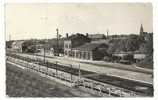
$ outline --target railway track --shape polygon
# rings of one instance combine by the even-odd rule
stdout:
[[[50,76],[48,77],[53,77],[57,79],[59,79],[65,82],[65,81],[71,83],[73,82],[70,80],[68,80],[59,76],[54,73],[49,73],[45,71],[41,70],[40,71],[37,69],[33,67],[28,67],[30,65],[27,65],[27,67],[19,63],[23,63],[21,61],[19,62],[16,58],[15,62],[13,61],[6,62],[12,65],[13,63],[14,66],[18,65],[19,66],[20,65],[22,69],[23,66],[23,69],[26,67],[26,69],[27,69],[32,72],[32,71],[35,72],[42,74],[42,76],[45,75],[43,76],[47,77]],[[94,87],[93,88],[90,86],[89,85],[85,86],[83,84],[77,85],[78,88],[83,87],[85,89],[89,89],[85,91],[87,92],[88,91],[93,91],[92,95],[99,96],[109,96],[112,97],[110,96],[116,97],[120,97],[120,94],[112,92],[109,94],[109,91],[105,90],[106,89],[99,90],[98,88]],[[15,73],[20,73],[18,71]],[[36,88],[32,88],[35,90],[36,90]],[[95,90],[95,93],[96,93],[97,92],[97,94],[95,94],[94,94],[94,93]],[[21,79],[24,80],[25,82],[25,79]],[[16,77],[15,78],[16,80]],[[82,89],[81,90],[82,92]]]
[[[153,85],[149,84],[136,81],[132,81],[127,79],[123,79],[119,77],[106,75],[97,75],[99,76],[90,77],[86,77],[86,78],[96,81],[112,85],[122,88],[132,91],[143,94],[147,96],[153,96]],[[47,62],[45,63],[39,59],[36,59],[24,57],[14,54],[8,54],[6,55],[14,58],[23,60],[29,62],[35,63],[35,62],[39,64],[39,65],[46,66],[49,68],[51,68],[62,71],[78,76],[79,74],[79,69],[75,68],[71,67],[73,66],[63,65],[59,65],[61,64]],[[80,71],[83,76],[89,74],[95,74],[95,72],[86,71],[84,70],[80,70]],[[141,88],[146,88],[145,90],[143,89],[138,89]],[[102,92],[104,92],[103,90]]]

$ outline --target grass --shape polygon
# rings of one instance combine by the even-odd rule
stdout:
[[[60,89],[58,83],[49,83],[47,79],[38,75],[35,74],[37,73],[30,72],[26,70],[23,70],[17,67],[7,63],[6,70],[6,95],[8,95],[10,97],[63,97],[65,96],[64,93],[66,93],[66,92]],[[70,94],[66,96],[74,96],[72,95],[74,94]]]

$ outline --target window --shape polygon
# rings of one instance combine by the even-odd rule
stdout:
[[[87,59],[90,60],[90,52],[87,52],[87,57],[88,55]]]
[[[82,52],[80,52],[79,55],[80,55],[79,58],[82,58]]]
[[[83,59],[86,59],[86,52],[83,52]]]

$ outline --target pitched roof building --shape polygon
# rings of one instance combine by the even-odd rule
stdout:
[[[71,55],[71,51],[73,47],[74,48],[82,45],[91,41],[88,37],[82,34],[76,33],[78,34],[74,34],[68,37],[68,36],[67,34],[67,39],[64,40],[64,55],[66,56],[70,56]]]
[[[108,45],[103,43],[87,43],[83,45],[75,48],[72,48],[72,55],[71,56],[75,58],[81,59],[92,60],[100,60],[101,59],[105,56],[107,48],[108,48]]]
[[[89,34],[88,37],[89,38],[92,40],[94,40],[105,39],[107,37],[103,34]]]

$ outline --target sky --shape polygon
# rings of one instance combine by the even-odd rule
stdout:
[[[10,40],[32,39],[41,39],[48,38],[46,39],[55,38],[56,36],[56,28],[60,29],[59,30],[59,34],[61,34],[63,38],[64,37],[65,37],[67,32],[69,35],[77,33],[81,33],[86,34],[86,33],[93,34],[106,34],[108,29],[109,31],[109,35],[120,34],[129,34],[133,33],[135,34],[139,34],[140,28],[141,23],[144,27],[144,31],[149,32],[153,32],[153,21],[152,16],[153,18],[152,9],[152,4],[148,3],[64,3],[46,3],[40,4],[36,3],[28,4],[12,4],[10,3],[5,5],[5,16],[6,36],[6,40],[8,40],[10,35]]]

